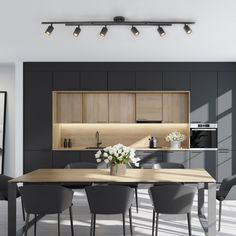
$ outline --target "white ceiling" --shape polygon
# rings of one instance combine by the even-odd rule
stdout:
[[[236,49],[235,45],[236,39],[236,13],[235,15],[236,4],[236,0],[116,0],[69,0],[0,0],[0,62],[35,61],[236,61]],[[165,29],[167,33],[166,37],[160,38],[155,27],[139,27],[140,33],[140,37],[134,37],[131,33],[129,27],[110,27],[106,37],[101,39],[98,35],[101,28],[97,27],[85,27],[78,38],[74,38],[72,34],[74,27],[55,26],[53,34],[49,37],[45,36],[44,32],[46,27],[41,25],[41,21],[71,20],[110,20],[117,15],[122,15],[131,20],[178,20],[185,19],[197,21],[193,28],[193,34],[190,36],[185,34],[181,26],[169,27]]]

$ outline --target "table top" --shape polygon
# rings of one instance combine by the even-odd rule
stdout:
[[[145,183],[168,182],[173,182],[196,183],[216,183],[215,179],[204,169],[127,169],[126,175],[120,176],[110,176],[110,169],[39,169],[21,176],[14,179],[9,182],[16,183],[71,183],[82,182],[105,183],[110,182],[125,183]]]

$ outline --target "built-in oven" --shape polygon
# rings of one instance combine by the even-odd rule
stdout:
[[[190,125],[190,148],[194,148],[199,149],[199,148],[208,149],[216,149],[217,147],[217,124],[209,123],[194,123]]]

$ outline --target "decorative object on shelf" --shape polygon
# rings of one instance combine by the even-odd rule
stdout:
[[[95,155],[95,156],[97,163],[99,163],[103,161],[107,164],[111,163],[110,164],[110,174],[113,175],[125,175],[126,171],[126,165],[130,165],[131,167],[131,163],[135,163],[139,160],[135,157],[135,150],[126,146],[122,144],[115,144],[117,145],[107,147],[103,149],[98,151]]]
[[[171,149],[180,149],[181,147],[181,142],[182,142],[186,139],[186,135],[181,133],[177,131],[173,131],[175,132],[172,132],[165,137],[167,138],[165,138],[167,142],[170,142],[170,145]]]
[[[80,25],[81,26],[102,26],[102,28],[99,35],[104,38],[108,31],[108,27],[106,26],[118,26],[116,25],[123,26],[128,26],[132,27],[130,29],[134,36],[138,36],[140,33],[136,26],[153,26],[157,27],[157,31],[161,37],[165,36],[166,32],[164,31],[163,27],[175,25],[183,25],[183,29],[187,34],[191,34],[192,30],[189,25],[195,24],[195,22],[186,20],[180,21],[142,21],[126,21],[125,17],[121,16],[117,16],[113,18],[113,21],[87,21],[89,20],[83,21],[57,21],[41,22],[41,24],[45,24],[49,26],[48,27],[45,32],[46,35],[51,35],[54,29],[53,25],[56,25],[61,24],[67,26],[72,26],[76,27],[73,33],[74,37],[78,37],[81,31]]]
[[[68,148],[71,148],[72,146],[72,140],[70,139],[68,139]]]
[[[157,148],[158,139],[157,138],[152,136],[153,137],[149,138],[149,148]]]

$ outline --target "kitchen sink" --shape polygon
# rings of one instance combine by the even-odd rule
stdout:
[[[104,149],[106,147],[87,147],[84,149]]]

